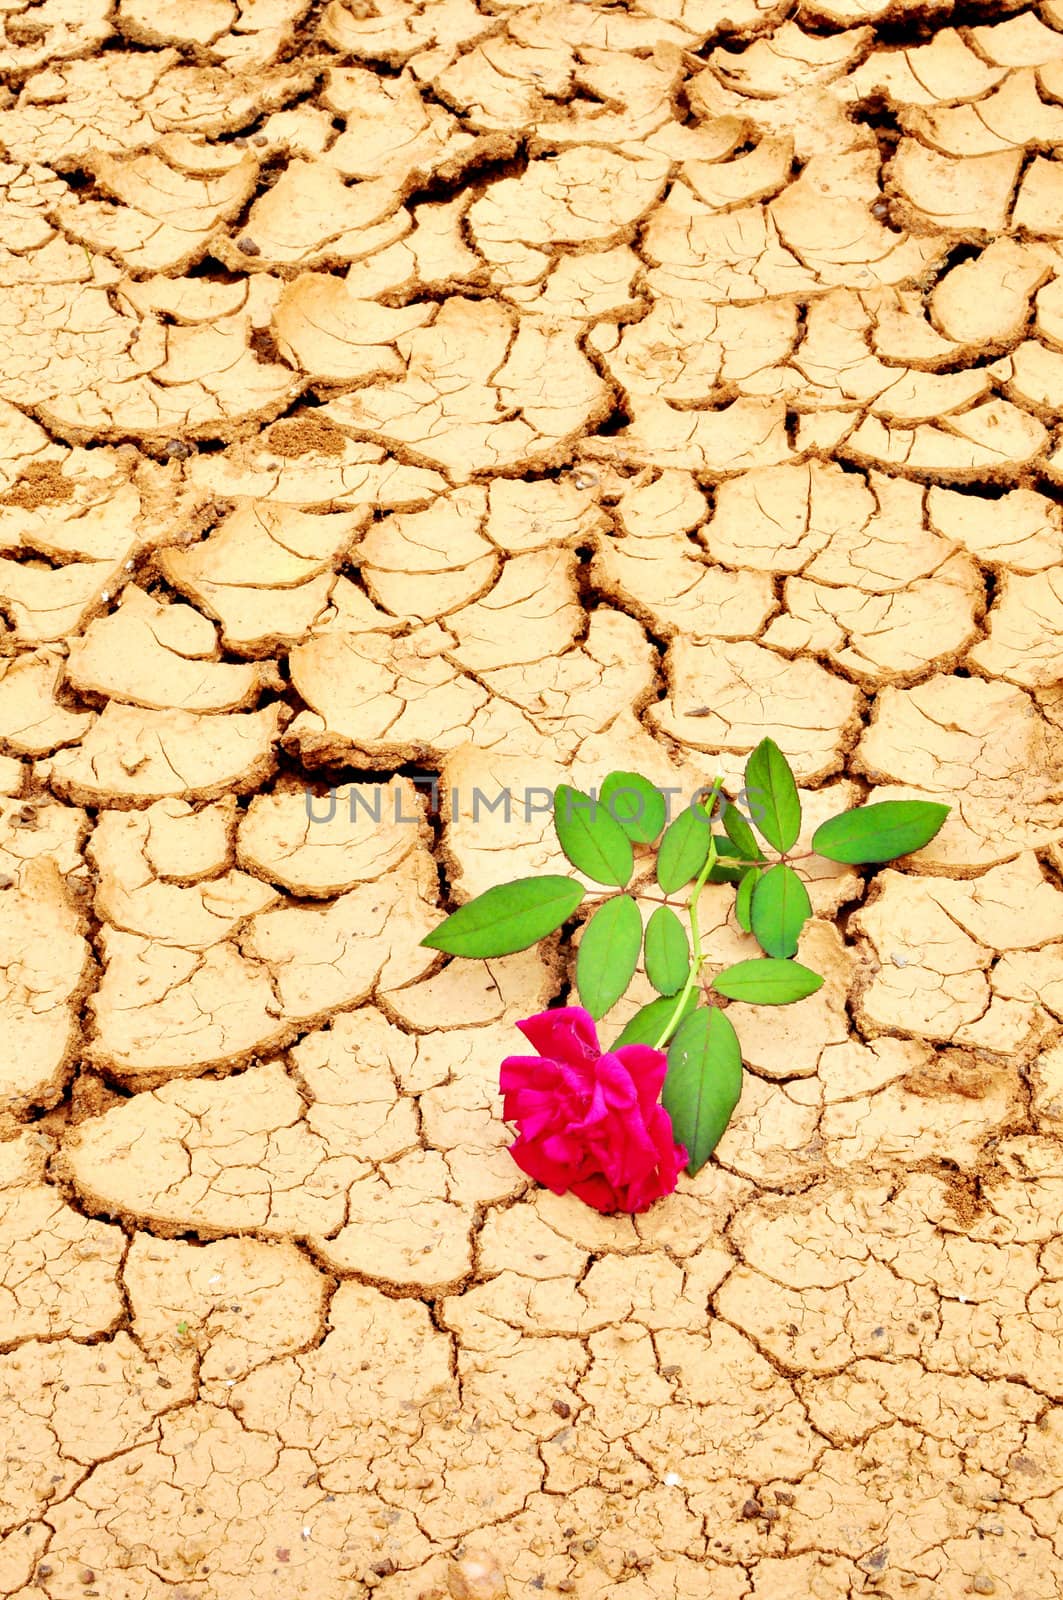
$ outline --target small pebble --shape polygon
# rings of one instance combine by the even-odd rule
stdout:
[[[164,445],[164,452],[168,458],[179,460],[186,459],[193,454],[193,447],[179,439],[171,439]]]
[[[992,1595],[996,1593],[996,1585],[992,1577],[984,1571],[980,1571],[975,1576],[972,1582],[972,1592],[981,1595]]]
[[[252,135],[251,143],[259,148],[267,146],[269,141],[267,136],[263,134]]]
[[[759,1501],[750,1497],[743,1505],[741,1509],[740,1515],[742,1519],[749,1520],[758,1518],[762,1515],[763,1509]]]
[[[242,235],[236,242],[237,248],[246,255],[256,257],[261,255],[261,248],[253,239],[246,235]]]

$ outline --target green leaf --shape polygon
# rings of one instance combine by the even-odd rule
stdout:
[[[740,882],[734,908],[736,919],[743,930],[748,933],[752,932],[751,909],[751,899],[760,874],[758,869],[754,868],[745,872]]]
[[[640,843],[651,844],[658,838],[666,821],[666,807],[663,795],[649,780],[636,773],[618,771],[609,774],[602,784],[600,794],[601,802],[630,839]]]
[[[626,990],[635,972],[642,943],[642,919],[635,901],[628,896],[621,896],[606,902],[597,909],[587,924],[579,944],[576,968],[576,981],[581,1003],[596,1020],[600,1019]]]
[[[723,826],[738,855],[746,860],[758,861],[763,859],[763,853],[748,822],[736,805],[729,800],[724,800]]]
[[[734,1000],[773,1005],[787,1004],[804,998],[816,992],[824,982],[822,977],[796,962],[782,959],[760,958],[738,963],[724,970],[713,981],[713,987],[721,994]]]
[[[655,1000],[640,1009],[630,1020],[611,1048],[616,1049],[623,1045],[641,1043],[653,1046],[664,1030],[676,1008],[678,1002],[674,996]],[[697,994],[692,990],[683,1004],[682,1011],[684,1018],[697,1004]]]
[[[770,738],[765,738],[749,756],[745,771],[745,783],[750,812],[758,832],[779,851],[786,852],[792,848],[800,832],[801,808],[793,773],[781,750]]]
[[[647,924],[645,938],[645,964],[647,976],[655,989],[663,996],[675,995],[682,987],[690,970],[690,951],[687,933],[680,919],[670,907],[660,906],[654,911]]]
[[[683,1021],[668,1050],[668,1064],[661,1100],[670,1117],[676,1141],[686,1147],[688,1158],[687,1172],[693,1176],[706,1163],[720,1139],[740,1098],[742,1083],[741,1049],[733,1025],[720,1009],[697,1009]]]
[[[887,801],[856,808],[824,822],[813,834],[812,849],[828,859],[845,864],[859,865],[884,863],[920,849],[938,833],[951,808],[942,803],[919,801]]]
[[[555,790],[554,803],[555,829],[564,854],[577,869],[597,883],[623,888],[630,878],[633,866],[632,845],[627,835],[602,804],[569,785],[561,785]]]
[[[788,958],[796,954],[800,932],[813,911],[805,884],[787,863],[779,862],[763,874],[752,893],[751,917],[752,931],[761,947],[769,957]]]
[[[583,899],[584,887],[570,877],[549,875],[522,879],[490,889],[461,907],[422,940],[421,945],[455,955],[478,958],[499,956],[527,949],[560,927],[575,910]]]
[[[735,862],[717,862],[709,872],[706,881],[715,884],[722,883],[739,884],[747,869],[746,865]]]
[[[657,865],[658,883],[665,894],[673,893],[695,879],[705,863],[710,848],[711,828],[707,814],[699,807],[687,807],[672,822],[666,830],[659,846]]]

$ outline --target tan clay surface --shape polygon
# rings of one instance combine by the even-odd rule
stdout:
[[[0,0],[0,1594],[10,1600],[845,1600],[1061,1600],[1063,1556],[1063,2],[917,0]],[[877,872],[816,863],[801,956],[827,977],[822,991],[788,1010],[732,1005],[748,1068],[740,1106],[713,1162],[642,1217],[606,1217],[529,1185],[510,1159],[496,1082],[519,1019],[570,993],[573,948],[557,943],[490,963],[448,963],[419,946],[446,909],[509,877],[562,867],[542,793],[633,768],[688,795],[717,771],[733,782],[765,733],[782,745],[804,787],[805,829],[863,798],[942,798],[955,809],[926,850]],[[721,887],[703,897],[706,948],[719,966],[753,953]],[[603,1036],[651,995],[642,973]]]

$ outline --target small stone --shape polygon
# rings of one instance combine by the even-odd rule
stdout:
[[[754,1498],[750,1498],[745,1501],[741,1509],[740,1514],[741,1518],[745,1520],[750,1520],[758,1518],[763,1514],[763,1508],[760,1502]]]
[[[571,1408],[566,1402],[559,1400],[555,1400],[552,1404],[552,1409],[555,1414],[564,1419],[571,1417]]]
[[[164,447],[164,453],[168,458],[176,460],[188,459],[193,453],[193,447],[179,439],[172,439],[167,441]]]
[[[984,1571],[979,1571],[972,1580],[972,1592],[981,1595],[992,1595],[996,1593],[996,1584],[992,1577]]]
[[[237,248],[246,255],[256,257],[261,255],[261,248],[253,239],[246,235],[242,235],[236,242]]]
[[[255,146],[261,148],[267,146],[269,142],[268,137],[263,134],[253,135],[250,142]]]

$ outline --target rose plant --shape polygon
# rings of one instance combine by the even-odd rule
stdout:
[[[664,796],[643,775],[612,772],[594,796],[561,784],[554,793],[553,821],[563,854],[584,877],[605,888],[586,921],[574,966],[579,1005],[554,1008],[517,1024],[538,1055],[508,1057],[500,1066],[504,1116],[520,1130],[509,1150],[523,1171],[558,1194],[570,1192],[600,1211],[638,1213],[674,1189],[683,1166],[693,1176],[709,1159],[740,1100],[742,1049],[722,1001],[783,1005],[810,996],[824,979],[793,959],[812,905],[793,853],[801,829],[801,807],[795,777],[777,744],[765,738],[748,759],[743,793],[731,800],[718,777],[667,825]],[[578,912],[586,897],[585,885],[574,877],[550,874],[497,885],[457,909],[422,944],[452,955],[485,959],[517,952],[555,934]],[[877,866],[922,848],[937,834],[951,808],[942,803],[908,800],[864,804],[823,822],[812,836],[812,853],[848,865]],[[736,920],[758,943],[764,955],[731,965],[707,979],[698,916],[699,896],[708,882],[734,885]],[[636,973],[640,958],[657,998],[637,1011],[610,1047],[602,1051],[595,1025],[622,998]],[[663,899],[644,924],[636,892],[628,893],[640,847],[645,870],[656,845],[655,877]],[[688,889],[685,927],[671,898]]]

